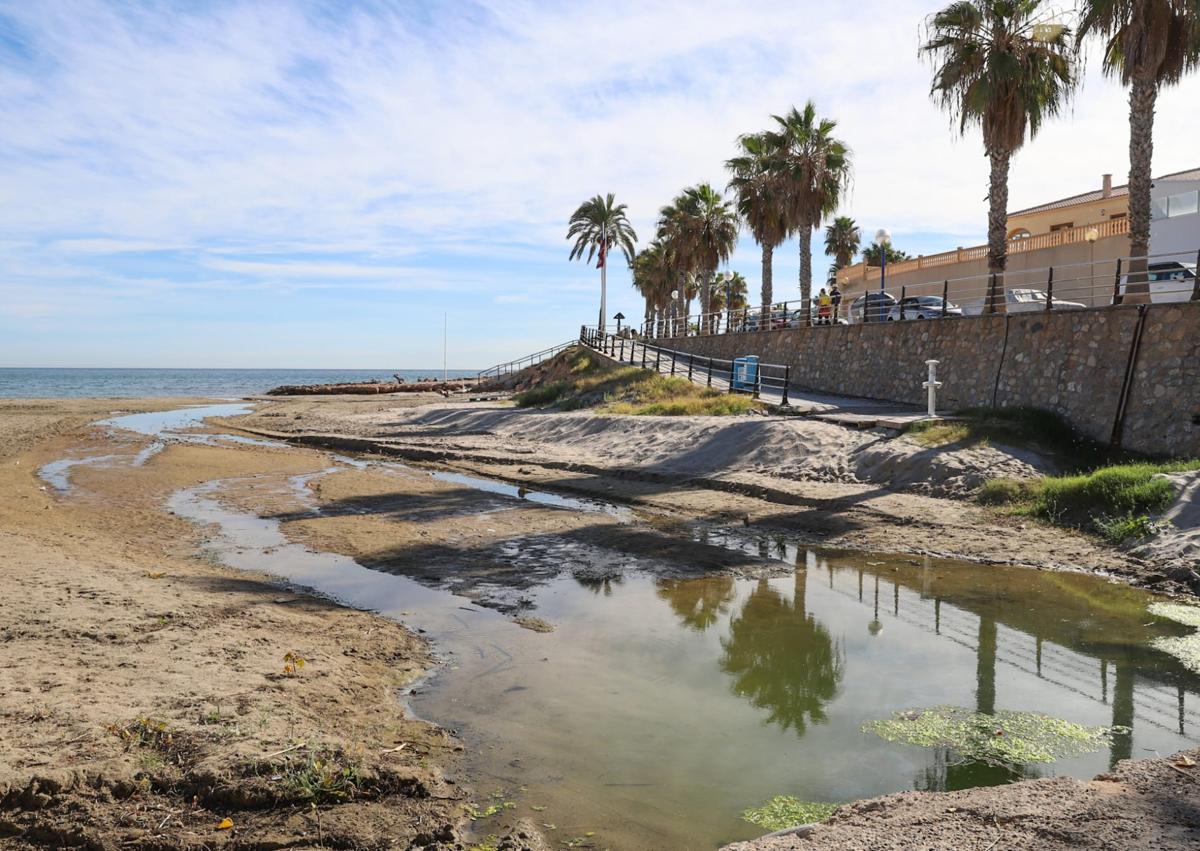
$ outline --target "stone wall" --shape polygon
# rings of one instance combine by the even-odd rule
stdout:
[[[982,406],[1028,406],[1056,411],[1084,433],[1105,443],[1111,439],[1139,315],[1137,307],[1124,306],[1081,311],[1043,312],[789,330],[662,340],[665,347],[721,358],[757,355],[766,363],[789,364],[793,387],[828,393],[924,404],[925,360],[939,359],[940,406],[947,409]],[[1123,428],[1123,446],[1146,454],[1200,457],[1200,303],[1147,306]]]

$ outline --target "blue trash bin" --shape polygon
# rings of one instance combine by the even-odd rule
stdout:
[[[733,373],[731,383],[732,389],[739,391],[752,392],[756,391],[759,365],[759,358],[755,356],[746,356],[734,359],[733,364]]]

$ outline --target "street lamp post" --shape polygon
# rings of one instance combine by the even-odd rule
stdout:
[[[891,236],[889,232],[886,228],[880,228],[876,233],[875,238],[876,242],[880,247],[881,267],[880,284],[880,295],[877,313],[877,321],[883,321],[884,300],[888,246],[890,245]],[[864,303],[864,316],[868,313],[865,309],[867,305]]]
[[[677,336],[678,330],[678,322],[677,318],[678,312],[679,289],[674,289],[671,293],[672,308],[670,326],[671,336]]]
[[[1089,302],[1094,295],[1095,281],[1094,254],[1094,246],[1099,237],[1099,233],[1098,229],[1093,227],[1088,229],[1085,234],[1085,238],[1089,244],[1090,266]]]
[[[723,276],[725,284],[726,323],[725,329],[725,333],[729,333],[732,317],[731,289],[731,285],[733,278],[733,273],[727,270]]]

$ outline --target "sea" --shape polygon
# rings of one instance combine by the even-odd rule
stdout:
[[[442,369],[409,370],[384,368],[378,369],[257,369],[69,368],[0,368],[0,398],[170,397],[191,396],[214,398],[236,398],[263,393],[277,386],[292,385],[359,382],[370,380],[391,382],[397,374],[410,383],[422,378],[442,378]],[[473,377],[477,370],[448,370],[448,378]]]

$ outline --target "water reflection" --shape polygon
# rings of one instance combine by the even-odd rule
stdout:
[[[733,576],[719,576],[704,580],[663,579],[658,581],[657,595],[668,602],[683,626],[699,631],[706,630],[727,613],[735,592],[735,585]]]
[[[578,584],[594,594],[611,597],[613,593],[614,587],[621,585],[623,581],[623,575],[608,575],[597,577],[582,575],[575,575],[574,577]]]
[[[826,721],[826,705],[836,696],[843,672],[843,653],[828,629],[806,610],[807,569],[795,571],[793,599],[789,600],[764,579],[756,584],[738,614],[730,620],[727,637],[721,640],[723,654],[719,661],[720,669],[733,677],[732,690],[756,707],[767,711],[767,721],[803,735],[808,724]]]

